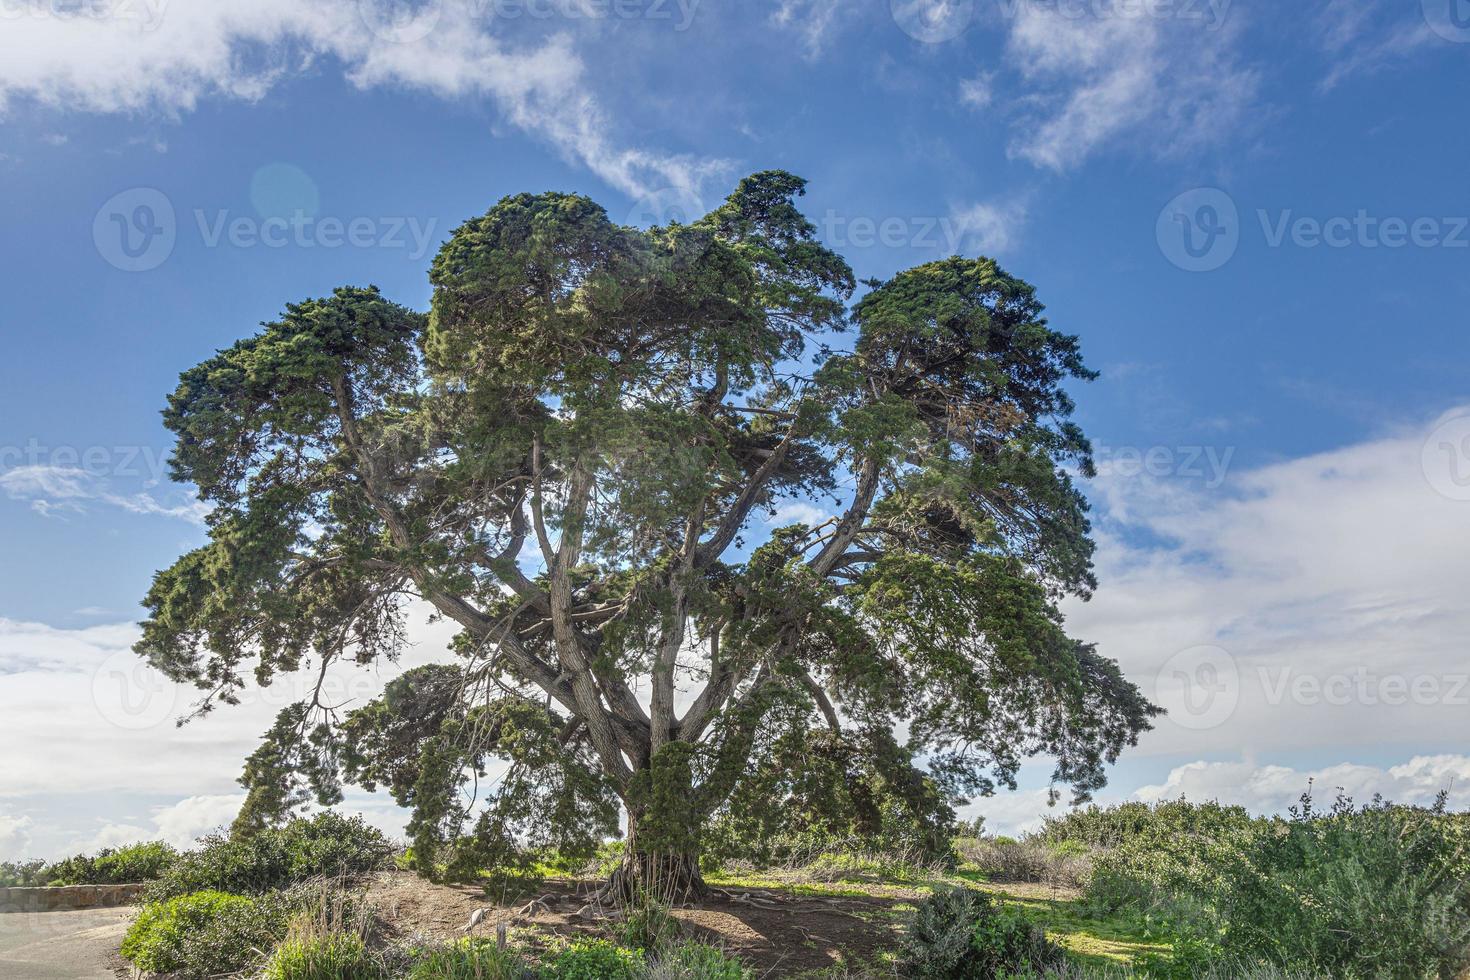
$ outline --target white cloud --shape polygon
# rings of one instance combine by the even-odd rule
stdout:
[[[157,837],[181,848],[187,847],[200,837],[217,829],[226,828],[232,823],[245,799],[244,793],[197,796],[189,797],[171,806],[159,809],[153,816]]]
[[[970,79],[962,79],[959,85],[959,96],[961,104],[973,110],[983,110],[990,106],[994,98],[993,73],[982,72]]]
[[[1037,165],[1059,171],[1071,170],[1100,149],[1128,140],[1164,154],[1200,147],[1234,137],[1258,91],[1257,73],[1239,64],[1229,27],[1184,17],[1079,15],[1048,4],[1024,3],[1016,5],[1008,36],[1008,55],[1028,85],[1026,102],[1038,108],[1024,115],[1011,146],[1012,153]]]
[[[813,527],[818,526],[833,516],[829,510],[804,501],[789,501],[780,505],[766,522],[774,527],[782,527],[798,523]]]
[[[821,54],[836,28],[836,19],[841,7],[841,0],[777,0],[776,9],[771,16],[771,22],[777,26],[794,32],[801,39],[808,58],[815,58]]]
[[[1306,771],[1280,765],[1253,766],[1249,763],[1215,762],[1196,762],[1173,769],[1163,784],[1140,787],[1134,797],[1150,802],[1185,797],[1193,801],[1218,800],[1224,803],[1242,805],[1256,814],[1283,814],[1310,786],[1316,808],[1328,808],[1340,790],[1360,805],[1379,795],[1394,803],[1431,805],[1441,791],[1449,791],[1449,804],[1452,809],[1470,809],[1470,757],[1459,755],[1417,756],[1403,764],[1386,768],[1346,763]]]
[[[211,508],[206,504],[196,500],[173,506],[162,504],[147,492],[125,495],[111,492],[105,479],[78,468],[39,464],[31,464],[13,468],[0,474],[0,488],[12,499],[28,501],[33,510],[45,517],[85,513],[87,501],[96,501],[134,513],[172,517],[202,526]]]
[[[28,816],[15,816],[0,809],[0,860],[20,860],[27,854],[30,843],[33,820]]]
[[[130,653],[139,630],[129,623],[70,630],[0,618],[0,745],[0,806],[24,800],[47,809],[48,819],[29,836],[38,854],[54,856],[91,846],[112,846],[132,840],[161,838],[183,846],[205,831],[230,823],[239,804],[237,777],[244,761],[281,708],[304,697],[312,682],[308,671],[280,678],[269,691],[248,690],[239,706],[226,706],[179,729],[173,722],[186,713],[199,692],[169,683]],[[371,669],[344,666],[330,669],[324,695],[331,703],[358,706],[378,695],[386,682],[406,669],[430,661],[451,659],[444,649],[454,630],[442,623],[426,627],[427,610],[411,608],[409,634],[414,645],[397,664]],[[375,823],[391,828],[402,817],[389,800],[356,793],[345,809],[373,813]],[[140,799],[151,809],[151,818],[128,817],[116,810],[123,799],[128,813],[137,813]],[[0,808],[0,838],[8,826]]]
[[[990,255],[1000,254],[1016,246],[1019,242],[1020,232],[1026,218],[1025,204],[1014,202],[980,202],[956,209],[950,215],[951,226],[964,251]]]
[[[0,109],[21,98],[60,108],[98,112],[187,111],[211,96],[257,101],[283,80],[332,61],[359,87],[402,86],[449,99],[479,97],[492,99],[515,125],[536,134],[622,191],[635,194],[662,187],[692,188],[724,167],[722,163],[625,147],[610,135],[610,126],[569,36],[560,33],[516,48],[491,33],[483,4],[428,3],[411,22],[391,19],[373,0],[266,0],[243,4],[224,0],[131,0],[97,7],[98,14],[56,15],[50,5],[22,6],[23,13],[7,18],[0,36]]]
[[[1174,712],[1142,741],[1141,753],[1279,757],[1292,751],[1332,749],[1348,758],[1395,743],[1420,753],[1425,747],[1463,745],[1470,733],[1470,680],[1465,647],[1470,625],[1463,584],[1470,580],[1470,555],[1457,532],[1470,517],[1470,501],[1453,499],[1448,461],[1436,457],[1431,424],[1397,431],[1375,440],[1247,471],[1232,471],[1213,489],[1199,451],[1165,453],[1175,472],[1128,470],[1120,465],[1093,484],[1099,515],[1099,589],[1093,602],[1068,605],[1071,630],[1121,662],[1127,674]],[[1179,661],[1182,651],[1218,647],[1213,663]],[[1199,706],[1214,692],[1222,699],[1208,717]],[[1214,447],[1216,459],[1228,459],[1227,447]]]
[[[1370,74],[1411,57],[1425,47],[1441,42],[1417,4],[1407,13],[1402,4],[1373,0],[1335,0],[1321,8],[1316,19],[1320,45],[1331,60],[1328,72],[1320,84],[1322,91],[1330,91],[1351,75]],[[1399,20],[1395,24],[1384,23],[1391,20]]]

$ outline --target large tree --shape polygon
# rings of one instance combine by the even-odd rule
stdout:
[[[1050,329],[1032,288],[984,258],[935,261],[857,290],[849,265],[820,241],[795,204],[804,182],[784,172],[751,175],[721,206],[697,221],[644,230],[616,225],[587,197],[555,193],[511,196],[456,230],[432,264],[432,310],[422,315],[361,287],[288,306],[282,318],[185,373],[164,414],[177,439],[173,473],[211,503],[210,542],[155,577],[138,652],[172,677],[204,688],[203,709],[237,700],[248,666],[260,686],[285,672],[396,659],[416,599],[459,626],[454,662],[408,671],[378,700],[345,713],[316,693],[284,711],[246,766],[242,832],[282,818],[307,799],[338,800],[342,782],[385,787],[415,812],[410,826],[421,866],[432,869],[446,842],[462,862],[487,862],[506,840],[585,845],[627,821],[627,856],[614,886],[656,883],[666,896],[698,893],[701,827],[722,805],[754,806],[752,787],[790,787],[808,761],[838,753],[935,802],[1011,785],[1023,758],[1053,756],[1056,780],[1084,798],[1155,711],[1113,663],[1065,633],[1056,601],[1094,588],[1086,503],[1068,474],[1092,468],[1064,383],[1088,377],[1075,338]],[[468,789],[499,769],[480,806]],[[831,752],[791,751],[812,735]]]

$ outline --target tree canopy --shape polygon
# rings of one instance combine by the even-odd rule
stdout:
[[[796,207],[804,182],[781,171],[748,176],[722,205],[695,222],[644,229],[620,226],[587,197],[558,193],[513,195],[457,229],[433,262],[427,315],[356,286],[287,306],[281,318],[185,373],[164,414],[177,439],[172,472],[212,505],[207,543],[155,577],[138,652],[172,677],[204,689],[203,710],[288,672],[396,659],[418,599],[459,627],[452,661],[407,671],[377,700],[344,713],[318,695],[285,710],[246,764],[242,831],[276,822],[305,800],[336,801],[344,782],[387,791],[412,810],[415,854],[429,869],[445,844],[472,861],[514,839],[577,848],[615,831],[625,808],[635,856],[694,856],[712,815],[834,778],[856,794],[859,769],[930,815],[960,798],[1010,785],[1026,757],[1054,757],[1055,781],[1086,797],[1155,711],[1113,663],[1065,632],[1057,601],[1095,588],[1086,501],[1069,474],[1091,474],[1090,444],[1070,418],[1069,380],[1090,378],[1075,337],[1052,330],[1032,287],[985,258],[949,258],[860,285]],[[506,774],[475,803],[467,787],[508,764]]]

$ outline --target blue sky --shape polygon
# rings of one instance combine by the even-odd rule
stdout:
[[[1291,801],[1310,775],[1358,791],[1422,797],[1455,777],[1470,786],[1465,719],[1467,529],[1469,308],[1470,6],[1463,0],[1268,2],[1181,0],[448,0],[390,8],[370,0],[263,0],[245,7],[206,0],[0,0],[0,340],[8,370],[0,394],[0,706],[0,735],[18,750],[0,761],[0,851],[44,853],[159,831],[183,837],[230,817],[239,760],[270,718],[264,703],[174,734],[166,719],[120,728],[97,680],[118,667],[151,574],[203,537],[188,489],[167,484],[159,410],[179,373],[303,297],[362,282],[422,309],[432,252],[457,224],[515,191],[584,191],[630,224],[688,214],[716,203],[744,173],[776,166],[808,178],[807,213],[861,276],[880,276],[954,252],[991,255],[1037,286],[1056,326],[1079,335],[1101,379],[1075,393],[1103,467],[1089,491],[1097,504],[1102,589],[1071,621],[1166,704],[1235,671],[1230,715],[1165,721],[1118,769],[1110,795],[1215,794],[1269,810]],[[1017,794],[976,805],[999,825],[1025,826],[1040,810],[1034,777]],[[1399,705],[1385,676],[1422,688]],[[386,826],[397,816],[360,799]]]

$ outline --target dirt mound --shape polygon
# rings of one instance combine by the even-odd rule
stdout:
[[[900,933],[895,907],[902,897],[808,897],[770,889],[742,888],[716,892],[697,906],[673,911],[691,938],[721,947],[743,959],[767,976],[775,977],[857,961],[865,961],[897,943]],[[386,872],[373,879],[367,893],[394,932],[403,937],[420,936],[450,939],[462,935],[475,910],[487,910],[474,932],[491,937],[502,923],[538,946],[553,936],[572,937],[607,935],[614,924],[611,910],[587,906],[597,887],[591,882],[548,880],[535,895],[496,903],[478,886],[432,884],[408,872]]]

